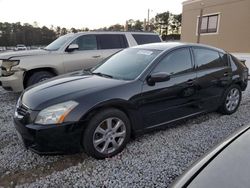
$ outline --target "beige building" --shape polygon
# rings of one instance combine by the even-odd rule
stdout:
[[[188,0],[183,2],[183,8],[182,29],[181,40],[185,42],[190,42],[197,43],[198,33],[199,18],[202,10],[203,10],[202,16],[200,42],[201,43],[207,44],[224,49],[241,57],[245,56],[250,58],[250,0]]]

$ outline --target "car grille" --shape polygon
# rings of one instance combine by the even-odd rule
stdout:
[[[18,114],[22,116],[26,116],[28,112],[28,107],[26,107],[26,106],[22,104],[16,108],[18,109],[16,110]]]

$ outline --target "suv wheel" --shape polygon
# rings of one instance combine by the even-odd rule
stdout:
[[[44,71],[41,71],[33,73],[29,78],[28,78],[26,86],[28,87],[30,86],[46,80],[50,78],[54,77],[54,74],[50,73],[52,72]]]
[[[229,115],[235,112],[238,108],[240,104],[242,95],[240,87],[237,85],[231,85],[226,91],[223,97],[223,102],[220,108],[220,112],[223,114],[225,114]]]
[[[91,156],[97,159],[102,159],[113,156],[117,154],[123,150],[130,138],[131,129],[130,126],[130,122],[126,115],[122,111],[115,109],[107,109],[100,112],[95,115],[90,121],[84,133],[83,138],[83,145],[86,153]]]

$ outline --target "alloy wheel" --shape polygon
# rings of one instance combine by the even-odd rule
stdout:
[[[228,93],[226,100],[226,109],[230,112],[234,111],[237,107],[240,101],[240,91],[236,88],[232,88]]]
[[[118,149],[123,143],[125,139],[126,135],[126,127],[124,123],[121,119],[113,117],[112,118],[108,118],[103,121],[99,124],[95,130],[93,137],[93,144],[95,149],[99,152],[103,154],[108,154],[112,153]]]

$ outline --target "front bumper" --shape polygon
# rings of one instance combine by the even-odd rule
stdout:
[[[61,125],[40,125],[32,124],[24,125],[21,120],[15,117],[14,120],[15,127],[21,137],[23,143],[25,147],[39,154],[55,154],[70,153],[74,153],[82,151],[82,147],[81,143],[82,137],[82,130],[81,126],[76,123],[69,123]]]
[[[13,74],[14,75],[3,77],[5,76],[0,77],[0,81],[2,85],[2,86],[5,90],[17,92],[20,92],[24,90],[23,83],[23,73],[25,72],[21,71],[18,71]]]

